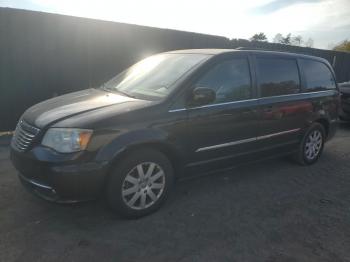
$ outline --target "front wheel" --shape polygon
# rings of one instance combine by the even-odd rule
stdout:
[[[110,206],[121,215],[128,218],[135,218],[144,216],[153,212],[159,208],[166,198],[173,183],[173,169],[169,160],[161,153],[157,151],[149,149],[139,149],[141,150],[131,152],[124,158],[120,162],[112,172],[107,188],[107,198]]]
[[[305,134],[299,147],[299,149],[296,157],[298,162],[303,165],[310,165],[314,163],[318,160],[322,153],[324,145],[325,139],[325,131],[324,127],[320,124],[318,123],[314,123]]]

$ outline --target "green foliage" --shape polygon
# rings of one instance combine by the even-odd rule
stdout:
[[[343,51],[350,52],[350,42],[349,40],[345,40],[339,44],[332,49],[338,51]]]

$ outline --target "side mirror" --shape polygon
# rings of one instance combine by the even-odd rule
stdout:
[[[216,97],[216,95],[215,91],[209,88],[203,87],[198,87],[193,90],[192,99],[191,103],[196,106],[209,104],[215,101]]]

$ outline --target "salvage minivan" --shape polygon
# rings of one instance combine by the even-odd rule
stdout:
[[[76,92],[53,98],[35,105],[28,109],[19,120],[11,144],[11,158],[23,184],[40,197],[57,202],[73,202],[91,199],[104,193],[110,206],[121,215],[127,217],[140,217],[157,210],[167,197],[175,179],[229,167],[245,162],[285,155],[293,155],[298,162],[304,165],[313,164],[319,159],[326,141],[333,137],[337,129],[339,100],[338,88],[332,68],[326,60],[316,57],[289,53],[251,50],[198,49],[167,52],[148,57],[127,69],[99,87]]]

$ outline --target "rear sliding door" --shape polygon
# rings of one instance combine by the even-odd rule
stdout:
[[[302,128],[306,125],[305,120],[305,116],[312,108],[311,103],[305,99],[308,95],[301,93],[301,79],[297,59],[291,56],[269,55],[255,55],[255,67],[257,76],[258,92],[259,99],[258,100],[260,116],[259,130],[257,138],[259,148],[265,149],[272,148],[277,148],[281,146],[291,147],[300,141],[300,136]]]

